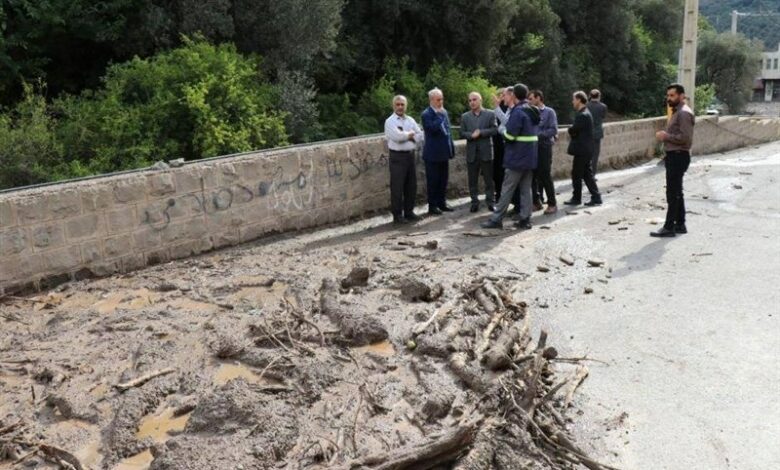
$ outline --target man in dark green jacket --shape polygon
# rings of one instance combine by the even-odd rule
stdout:
[[[481,95],[477,92],[471,92],[468,97],[470,110],[463,114],[461,118],[460,134],[462,138],[467,140],[466,154],[467,158],[468,183],[471,200],[471,212],[477,212],[479,208],[478,188],[480,172],[482,174],[485,186],[485,202],[489,211],[493,212],[495,191],[493,176],[493,158],[492,137],[498,133],[495,114],[491,111],[483,109]]]

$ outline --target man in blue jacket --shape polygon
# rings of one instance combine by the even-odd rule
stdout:
[[[537,168],[534,174],[534,179],[538,186],[533,187],[534,210],[540,210],[542,206],[542,192],[545,191],[547,195],[548,208],[543,213],[548,214],[554,214],[557,210],[557,204],[554,185],[551,174],[553,150],[558,134],[558,127],[557,116],[554,110],[544,104],[544,96],[542,90],[532,90],[529,94],[529,103],[540,110],[540,115],[538,153],[538,161]]]
[[[493,229],[504,227],[502,222],[516,188],[520,187],[520,209],[519,220],[514,224],[521,229],[531,229],[530,221],[532,200],[532,194],[531,190],[533,173],[537,166],[538,154],[538,125],[540,121],[539,110],[527,103],[528,89],[524,84],[516,84],[513,89],[513,106],[503,134],[505,142],[504,167],[506,171],[500,199],[494,213],[489,220],[481,224],[482,228]]]
[[[423,157],[425,165],[429,211],[433,215],[441,215],[443,211],[450,212],[454,210],[446,204],[446,196],[449,168],[449,160],[454,157],[454,145],[452,140],[448,115],[443,106],[443,93],[437,87],[428,92],[430,106],[423,112],[421,119],[425,136],[424,140]]]

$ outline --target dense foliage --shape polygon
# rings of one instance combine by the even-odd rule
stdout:
[[[456,124],[466,107],[466,94],[474,89],[481,92],[488,108],[496,87],[522,82],[545,91],[547,104],[557,108],[562,122],[570,120],[570,93],[576,89],[600,88],[612,112],[629,117],[662,114],[664,86],[675,78],[684,0],[367,0],[46,0],[0,0],[0,188],[142,166],[174,158],[195,159],[257,148],[379,132],[396,92],[409,96],[411,114],[417,117],[427,104],[426,91],[437,86],[444,91],[447,108]],[[707,66],[704,74],[724,101],[736,103],[724,87],[737,86],[736,97],[743,91],[746,62],[732,57],[730,72]],[[722,40],[703,40],[702,57],[718,57]],[[751,45],[744,40],[728,51],[748,56]],[[713,95],[713,87],[701,88],[704,97]]]
[[[738,20],[738,32],[750,39],[762,41],[766,50],[776,51],[780,42],[780,1],[776,0],[700,0],[700,13],[705,16],[718,32],[729,32],[731,28],[731,13],[734,9],[741,13],[746,13],[751,16],[740,16]]]

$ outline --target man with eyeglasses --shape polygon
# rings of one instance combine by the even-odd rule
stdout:
[[[483,109],[481,95],[477,92],[471,92],[468,97],[469,110],[461,116],[460,138],[466,139],[467,143],[466,153],[467,161],[468,185],[471,198],[471,206],[469,210],[473,213],[479,211],[479,175],[482,174],[485,187],[485,203],[489,211],[494,211],[494,198],[495,193],[493,177],[493,158],[492,137],[498,133],[495,114],[491,111]]]

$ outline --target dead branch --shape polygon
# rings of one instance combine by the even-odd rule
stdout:
[[[521,340],[521,336],[527,333],[527,328],[525,331],[520,325],[515,325],[503,332],[496,342],[485,353],[483,357],[486,366],[491,370],[500,370],[508,368],[511,363],[511,353],[513,346]]]
[[[503,310],[498,310],[493,316],[490,322],[483,332],[480,344],[475,351],[477,357],[481,359],[482,354],[488,347],[490,343],[490,338],[493,332],[503,318],[506,312]]]
[[[484,380],[480,370],[475,367],[470,365],[468,362],[466,353],[455,353],[450,357],[449,365],[455,375],[459,377],[464,382],[473,390],[480,393],[483,393],[489,389],[488,383]]]
[[[53,461],[58,464],[67,469],[81,470],[85,470],[79,459],[71,453],[65,450],[52,445],[42,443],[37,445],[46,458]]]
[[[174,368],[164,368],[166,369],[156,370],[137,378],[125,383],[115,384],[114,387],[123,392],[131,388],[137,387],[142,385],[154,378],[170,374],[176,371]]]
[[[575,373],[570,381],[571,385],[566,395],[563,406],[564,408],[568,408],[571,403],[573,399],[574,394],[576,390],[589,373],[589,371],[587,367],[583,365],[580,365],[575,372]]]
[[[434,439],[420,446],[406,447],[383,454],[369,457],[353,462],[346,466],[342,467],[342,470],[360,469],[383,470],[399,470],[411,468],[430,468],[455,460],[474,443],[482,418],[480,417],[461,424],[438,439]]]
[[[446,303],[436,310],[432,316],[426,321],[418,324],[413,328],[412,332],[413,336],[417,336],[426,330],[428,326],[440,317],[443,317],[453,310],[455,305],[455,301],[451,301]]]

